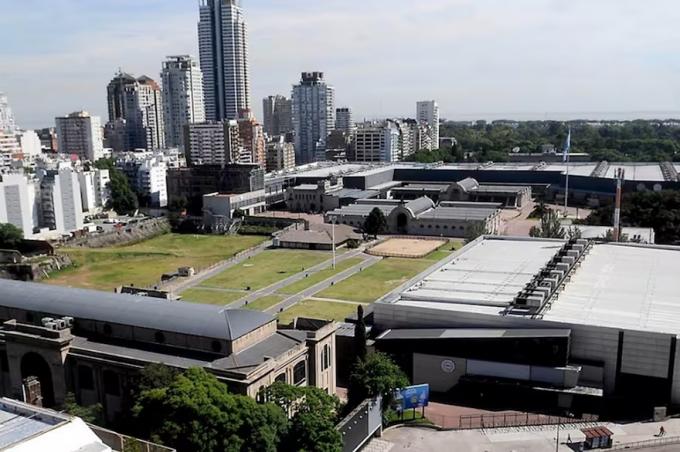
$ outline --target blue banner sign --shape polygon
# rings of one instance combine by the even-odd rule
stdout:
[[[396,398],[398,402],[400,402],[403,410],[426,407],[429,403],[429,384],[424,384],[422,385],[410,386],[399,390]]]

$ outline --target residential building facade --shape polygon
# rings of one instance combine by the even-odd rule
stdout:
[[[257,164],[264,168],[266,167],[266,159],[265,138],[263,128],[249,110],[242,110],[238,121],[239,131],[239,135],[243,147],[250,156],[250,161],[247,163],[252,163]]]
[[[280,95],[269,96],[263,100],[263,109],[264,131],[269,137],[287,134],[293,130],[292,115],[292,102],[284,96]]]
[[[301,80],[299,84],[294,86],[292,92],[293,114],[293,120],[295,132],[296,163],[304,164],[325,159],[326,141],[328,135],[335,125],[335,111],[334,88],[326,83],[322,72],[306,72],[301,74]]]
[[[39,206],[37,197],[38,191],[38,185],[36,179],[20,174],[8,174],[0,176],[0,223],[10,223],[23,231],[24,238],[30,238],[33,234],[34,229],[38,227],[39,223]]]
[[[212,121],[186,125],[184,129],[185,154],[188,166],[205,165],[224,165],[232,163],[250,163],[251,159],[250,153],[244,147],[240,135],[240,126],[236,120],[222,122]]]
[[[125,92],[125,86],[136,83],[136,78],[130,74],[122,72],[120,70],[109,83],[107,87],[108,121],[112,122],[118,119],[126,119]]]
[[[16,128],[16,124],[12,110],[9,104],[7,96],[4,93],[0,92],[0,132],[14,132]]]
[[[205,121],[205,111],[203,89],[203,80],[202,73],[195,59],[187,54],[182,56],[169,56],[163,64],[161,76],[162,85],[165,128],[165,146],[183,148],[184,126],[193,123],[201,123]]]
[[[388,120],[378,123],[365,123],[361,125],[355,130],[353,142],[354,156],[354,160],[358,162],[395,162],[401,160],[402,156],[401,145],[400,140],[401,136],[399,127],[395,121]]]
[[[202,71],[207,121],[237,120],[239,111],[250,108],[250,83],[248,61],[248,44],[247,27],[240,0],[200,0],[199,7],[200,17],[198,28],[200,65]]]
[[[293,144],[286,142],[284,136],[278,136],[267,143],[266,148],[267,155],[266,158],[266,171],[269,172],[285,170],[291,169],[295,167],[295,149]]]
[[[165,147],[165,140],[162,97],[161,88],[154,80],[146,76],[141,76],[133,82],[124,86],[124,105],[126,125],[126,150],[140,149],[151,150],[161,149]]]
[[[352,114],[352,110],[347,107],[336,108],[335,129],[343,132],[347,134],[351,133],[354,127],[353,119]]]
[[[58,170],[47,171],[42,174],[40,187],[41,225],[57,232],[65,233],[83,228],[84,220],[80,186],[77,173],[72,168],[62,168]]]
[[[95,161],[99,159],[103,156],[103,142],[101,122],[99,116],[91,116],[87,111],[81,111],[72,113],[65,117],[60,117],[56,118],[56,130],[59,152],[65,154],[76,155],[82,160]]]
[[[429,101],[421,101],[417,102],[417,113],[416,118],[419,123],[424,123],[431,127],[430,136],[430,147],[434,149],[438,148],[439,144],[440,114],[439,107],[436,101],[433,100]]]

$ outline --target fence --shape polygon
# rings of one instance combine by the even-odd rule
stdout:
[[[608,450],[631,450],[657,447],[680,444],[680,437],[669,437],[667,438],[656,438],[654,439],[636,442],[616,444]]]
[[[89,428],[96,434],[103,443],[115,451],[128,452],[176,452],[175,449],[128,436],[90,424],[88,424]]]
[[[466,430],[490,428],[525,427],[534,426],[567,425],[597,422],[598,417],[594,415],[585,415],[581,418],[567,417],[538,414],[509,412],[507,413],[452,416],[445,416],[429,413],[426,414],[429,420],[438,426],[444,429],[457,430]]]

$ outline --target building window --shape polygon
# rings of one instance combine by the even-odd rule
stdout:
[[[104,324],[103,329],[103,331],[104,335],[109,336],[111,336],[112,332],[112,328],[110,324]]]
[[[332,358],[331,353],[331,349],[330,345],[326,344],[323,348],[322,353],[322,370],[327,370],[331,365]]]
[[[280,374],[275,378],[275,382],[287,383],[286,382],[286,376],[285,372]]]
[[[294,365],[293,376],[293,381],[295,385],[300,385],[306,381],[306,363],[304,360]]]
[[[120,394],[119,379],[118,374],[114,372],[109,370],[105,370],[103,374],[104,393],[115,396],[119,396]]]
[[[154,336],[155,337],[155,341],[160,344],[164,344],[165,342],[165,337],[163,332],[157,331]]]
[[[78,365],[78,381],[80,389],[89,390],[94,390],[94,381],[92,369],[90,367],[82,365]]]
[[[214,340],[216,341],[212,341],[211,346],[212,350],[217,353],[221,351],[222,349],[222,344],[218,341]]]

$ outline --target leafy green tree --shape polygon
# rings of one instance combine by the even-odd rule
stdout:
[[[351,408],[355,407],[365,399],[371,397],[382,395],[384,407],[389,406],[393,399],[393,394],[395,390],[407,386],[409,382],[407,377],[397,364],[395,364],[389,356],[381,353],[374,353],[367,356],[364,361],[358,361],[350,377],[348,392],[349,404]]]
[[[286,417],[279,407],[271,404],[258,404],[250,397],[230,394],[225,385],[202,369],[194,368],[176,376],[168,386],[142,391],[136,401],[133,411],[135,418],[149,430],[147,436],[154,440],[177,448],[179,452],[250,451],[276,451],[280,440],[287,427]]]
[[[323,451],[334,452],[342,450],[342,437],[335,427],[341,403],[337,397],[328,395],[325,391],[314,387],[297,387],[280,382],[276,382],[271,386],[261,389],[258,395],[259,400],[275,404],[286,413],[290,419],[287,433],[283,438],[279,446],[279,451]]]
[[[387,221],[384,214],[380,209],[376,207],[369,214],[364,222],[363,229],[365,234],[369,236],[377,237],[378,235],[387,232]]]
[[[362,305],[357,306],[357,322],[354,329],[354,345],[355,355],[357,359],[361,361],[365,360],[367,353],[367,335],[366,326],[364,318],[364,309]]]
[[[80,418],[85,422],[97,425],[103,425],[104,421],[103,414],[103,408],[101,404],[96,404],[85,407],[80,405],[76,402],[75,395],[71,392],[67,393],[64,401],[63,410],[69,414]]]
[[[17,227],[12,224],[7,223],[5,224],[0,224],[0,248],[7,249],[14,249],[22,243],[23,239],[23,231]]]
[[[530,231],[530,237],[547,238],[565,238],[566,232],[561,224],[558,213],[551,209],[547,209],[543,216],[542,215],[540,226],[533,226]]]
[[[100,159],[93,164],[97,169],[108,169],[109,173],[110,181],[108,185],[111,193],[111,198],[107,207],[115,211],[120,214],[133,214],[139,207],[139,201],[137,195],[132,189],[126,176],[116,168],[113,159]]]

